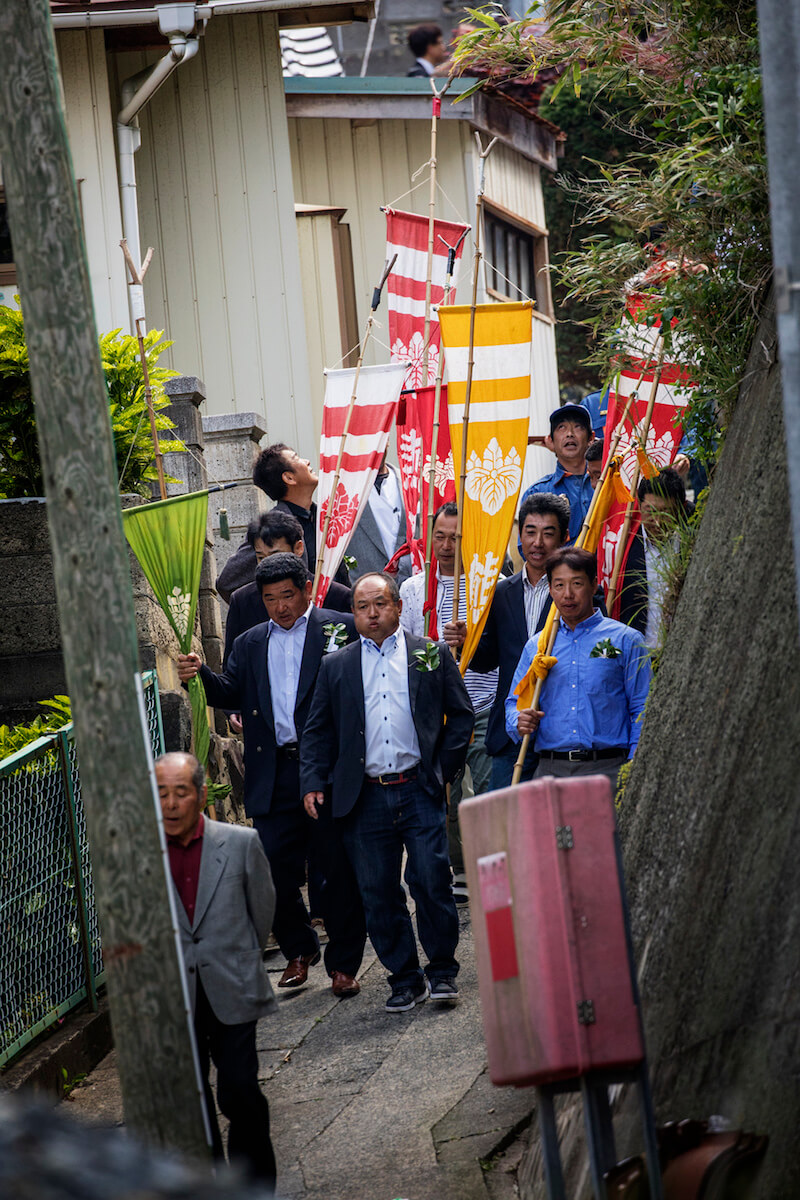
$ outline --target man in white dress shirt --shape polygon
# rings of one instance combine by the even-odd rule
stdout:
[[[480,795],[490,790],[492,763],[484,745],[489,717],[496,695],[498,676],[497,668],[483,674],[468,668],[464,675],[464,682],[475,712],[474,736],[468,751],[466,764],[470,772],[474,796]],[[457,505],[451,501],[440,507],[435,514],[432,528],[433,550],[437,562],[436,627],[438,637],[452,618],[453,607]],[[457,903],[467,899],[462,846],[458,821],[458,807],[462,796],[463,772],[450,786],[448,813],[448,843],[451,865],[454,875],[454,895]],[[402,583],[400,594],[402,602],[401,624],[407,632],[420,636],[425,635],[425,574],[419,573]],[[460,584],[459,609],[462,619],[466,611],[466,581],[462,572]]]
[[[300,781],[307,813],[313,817],[330,807],[358,880],[372,944],[388,972],[392,992],[385,1008],[391,1013],[405,1012],[429,997],[446,1002],[456,999],[458,917],[451,891],[445,820],[444,786],[462,769],[474,721],[472,706],[454,660],[442,645],[405,633],[400,626],[401,603],[395,579],[373,574],[361,578],[353,589],[353,609],[359,640],[323,661],[301,746]],[[416,905],[417,931],[428,962],[423,973],[401,880],[403,850],[408,856],[405,879]]]

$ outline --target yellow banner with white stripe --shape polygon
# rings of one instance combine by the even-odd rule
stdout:
[[[462,560],[467,594],[467,637],[460,660],[462,674],[466,669],[482,634],[515,517],[527,447],[531,384],[532,303],[528,302],[478,305],[475,311],[473,342],[473,363],[466,451],[466,481],[462,527]],[[469,367],[471,308],[467,306],[440,306],[439,319],[446,356],[449,420],[457,485],[464,465],[463,420]]]

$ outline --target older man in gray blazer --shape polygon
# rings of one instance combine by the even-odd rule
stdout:
[[[271,1140],[268,1103],[259,1086],[255,1033],[257,1020],[277,1007],[262,961],[274,914],[275,896],[269,865],[256,830],[206,819],[203,815],[207,792],[203,769],[197,759],[185,752],[162,755],[155,767],[195,1029],[215,1157],[224,1158],[208,1076],[210,1059],[217,1069],[217,1095],[220,1111],[229,1119],[228,1154],[232,1162],[237,1160],[252,1177],[274,1191],[276,1170]]]

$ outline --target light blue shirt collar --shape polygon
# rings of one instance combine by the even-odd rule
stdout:
[[[305,613],[297,619],[293,625],[287,629],[277,624],[270,618],[268,622],[269,633],[271,634],[276,631],[281,634],[290,634],[296,632],[305,627],[312,609],[313,605],[310,603]]]

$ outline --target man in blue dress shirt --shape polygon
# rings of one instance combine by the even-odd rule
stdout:
[[[588,446],[594,437],[590,416],[586,408],[576,404],[566,404],[550,413],[551,435],[545,439],[545,444],[557,457],[556,469],[530,486],[522,498],[523,503],[530,496],[537,493],[550,493],[565,496],[570,502],[569,540],[574,543],[579,533],[592,499],[593,488],[586,466],[585,457]]]
[[[551,595],[560,616],[553,654],[557,660],[543,684],[540,709],[517,710],[516,686],[528,670],[537,649],[538,636],[528,641],[518,664],[506,703],[506,727],[509,737],[518,744],[526,733],[533,737],[540,761],[533,778],[545,775],[568,776],[605,773],[615,786],[620,766],[633,755],[640,736],[640,722],[651,680],[650,659],[641,633],[602,615],[593,602],[596,585],[596,559],[586,551],[562,546],[546,563]]]

